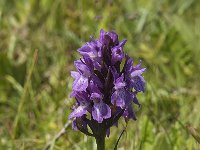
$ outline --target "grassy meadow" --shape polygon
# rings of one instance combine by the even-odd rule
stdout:
[[[0,150],[38,150],[43,149],[47,142],[53,139],[54,135],[59,132],[68,120],[68,116],[74,101],[70,96],[73,79],[70,75],[70,71],[75,69],[73,65],[73,61],[81,56],[75,51],[90,38],[90,34],[97,39],[100,29],[108,31],[115,30],[119,35],[119,39],[128,39],[125,50],[137,63],[142,59],[143,65],[147,70],[144,75],[146,82],[146,92],[138,97],[142,106],[141,108],[135,107],[137,117],[137,121],[130,121],[127,128],[120,141],[118,147],[119,150],[195,150],[200,149],[198,142],[198,137],[194,134],[200,134],[196,128],[200,128],[200,0],[194,0],[101,0],[0,0]],[[72,130],[70,126],[62,137],[51,146],[51,150],[91,150],[95,149],[95,140],[80,133]],[[106,146],[108,150],[113,149],[116,142],[125,124],[122,118],[118,128],[112,127],[110,138],[106,138]]]

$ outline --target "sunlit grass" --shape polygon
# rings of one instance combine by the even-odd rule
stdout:
[[[182,0],[174,1],[166,0],[162,1],[150,0],[149,1],[143,0],[134,1],[128,0],[106,1],[69,1],[59,0],[55,1],[51,0],[10,0],[0,1],[0,115],[0,149],[42,149],[45,145],[63,126],[67,120],[74,100],[69,98],[71,90],[72,79],[69,75],[69,71],[74,69],[72,61],[80,57],[75,51],[79,47],[92,36],[97,37],[101,28],[108,30],[114,30],[120,35],[120,39],[126,38],[128,41],[125,50],[138,61],[141,59],[147,68],[145,75],[147,86],[145,94],[139,96],[142,107],[137,109],[137,121],[130,121],[128,125],[127,129],[119,143],[119,148],[130,149],[160,149],[190,150],[197,149],[198,145],[196,141],[192,136],[189,131],[199,131],[192,129],[200,126],[200,115],[199,111],[200,105],[199,97],[200,83],[200,18],[200,4],[198,0]],[[92,138],[86,136],[69,128],[66,134],[58,141],[54,145],[53,149],[94,149],[95,143]],[[110,137],[106,142],[107,149],[113,149],[118,137],[126,123],[122,122],[118,128],[112,128]],[[193,128],[187,129],[188,124]]]

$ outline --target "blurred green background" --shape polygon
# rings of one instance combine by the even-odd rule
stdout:
[[[106,0],[102,1],[98,0],[0,0],[0,150],[19,149],[42,149],[45,145],[63,126],[67,122],[74,100],[69,98],[71,87],[73,80],[70,76],[70,71],[74,69],[73,65],[73,61],[81,56],[75,50],[89,40],[91,34],[97,39],[101,27],[107,31],[114,30],[119,34],[120,41],[125,38],[128,40],[124,50],[138,63],[139,59],[143,60],[143,64],[147,69],[145,76],[147,83],[145,94],[139,94],[139,98],[142,105],[140,109],[136,107],[137,121],[130,121],[127,129],[119,143],[119,149],[132,150],[195,150],[199,148],[197,142],[188,131],[186,126],[197,128],[200,127],[200,115],[199,111],[200,107],[200,1],[196,0],[118,0]],[[91,138],[83,135],[82,133],[73,131],[70,126],[65,135],[51,147],[55,150],[73,149],[77,150],[95,149],[95,141]],[[125,124],[123,118],[118,128],[112,128],[110,137],[106,142],[107,149],[113,149],[115,143]]]

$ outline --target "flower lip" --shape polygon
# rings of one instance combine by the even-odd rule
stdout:
[[[115,90],[117,90],[125,87],[126,85],[126,84],[124,80],[124,74],[123,74],[118,78],[117,78],[114,84],[115,86],[114,85]]]
[[[76,60],[74,63],[74,64],[79,72],[84,75],[87,76],[89,76],[91,73],[90,68],[89,70],[88,66],[86,66],[85,62],[84,64],[82,60]]]
[[[138,76],[142,74],[146,69],[147,68],[140,68],[142,69],[134,70],[135,71],[131,72],[130,77],[133,78],[136,76]]]
[[[74,91],[86,91],[86,89],[88,86],[88,78],[87,78],[82,75],[81,75],[77,78],[76,78],[72,86]]]
[[[103,119],[107,119],[111,117],[111,110],[109,106],[102,101],[97,102],[99,103],[94,103],[93,109],[92,112],[93,119],[97,121],[98,123],[102,123],[103,121]]]
[[[79,105],[81,106],[79,106],[75,109],[74,110],[70,115],[69,118],[70,119],[78,117],[82,117],[83,115],[87,113],[87,106]]]
[[[97,93],[92,93],[90,97],[91,100],[94,100],[92,101],[97,103],[104,98],[103,97],[101,94]]]
[[[124,58],[125,54],[124,55],[123,47],[125,44],[127,40],[124,40],[120,42],[119,45],[116,46],[111,49],[112,53],[112,63],[114,64],[118,61],[120,61]]]

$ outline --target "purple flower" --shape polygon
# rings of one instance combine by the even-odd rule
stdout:
[[[120,63],[124,57],[123,45],[124,46],[126,42],[126,40],[123,40],[123,41],[119,43],[120,44],[116,46],[111,49],[112,54],[111,52],[112,58],[112,63],[114,64],[119,61]]]
[[[126,107],[123,115],[125,119],[125,121],[128,121],[131,117],[131,119],[136,120],[136,118],[135,113],[133,108],[132,110],[132,105],[128,105],[130,106]]]
[[[107,46],[111,44],[112,45],[117,45],[118,43],[118,35],[114,32],[106,32],[102,29],[101,28],[100,34],[100,38],[99,39],[100,43],[101,43],[105,46]]]
[[[134,104],[140,105],[137,96],[137,92],[144,92],[145,86],[145,81],[142,75],[145,70],[146,69],[141,67],[141,63],[133,67],[133,61],[124,51],[124,47],[126,40],[119,42],[118,35],[114,32],[106,32],[103,30],[101,30],[99,39],[93,39],[85,44],[80,48],[78,50],[82,57],[81,59],[74,62],[77,71],[71,71],[71,76],[75,79],[73,83],[71,96],[76,98],[76,103],[73,108],[73,111],[68,118],[73,120],[72,126],[74,130],[79,130],[88,135],[96,136],[104,132],[108,135],[110,131],[110,127],[118,123],[119,118],[123,116],[126,122],[130,119],[136,120],[135,112],[132,106],[134,102]],[[88,126],[93,133],[89,133]],[[122,61],[125,60],[124,67]]]
[[[85,91],[88,86],[88,78],[82,75],[78,72],[73,71],[72,70],[71,75],[75,80],[73,84],[73,90],[76,91]]]
[[[106,104],[101,100],[97,102],[94,102],[93,110],[92,111],[92,115],[94,119],[95,120],[99,123],[102,123],[103,121],[103,119],[107,119],[111,117],[111,110],[109,106],[109,105]]]
[[[131,101],[132,97],[131,94],[132,93],[127,90],[129,89],[126,89],[126,84],[124,80],[124,76],[123,74],[118,78],[117,78],[114,84],[115,85],[114,88],[115,90],[111,97],[111,103],[114,105],[121,107],[122,109],[129,105]]]
[[[133,62],[130,57],[126,56],[126,60],[124,68],[125,76],[126,80],[128,84],[129,88],[133,88],[138,92],[142,92],[140,91],[144,92],[145,85],[145,81],[142,75],[142,73],[147,69],[145,68],[141,68],[141,63],[135,66],[134,68],[133,63]]]
[[[81,117],[87,113],[87,111],[89,111],[91,106],[90,105],[90,101],[87,93],[83,91],[84,92],[75,92],[77,102],[76,107],[75,105],[73,109],[75,110],[70,114],[69,118],[71,119],[72,118]]]

